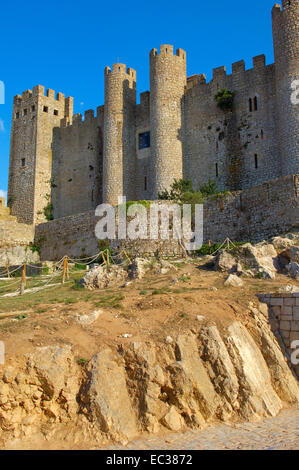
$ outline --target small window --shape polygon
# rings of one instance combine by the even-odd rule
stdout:
[[[19,119],[20,114],[18,111],[15,116],[17,120],[18,119]]]
[[[252,100],[253,99],[249,98],[249,110],[251,113],[253,109],[252,106]]]
[[[147,191],[147,178],[145,175],[144,180],[144,191]]]
[[[48,113],[48,108],[49,107],[45,106],[44,105],[43,110],[45,113]]]
[[[54,115],[57,116],[58,116],[59,113],[58,110],[54,110]]]
[[[218,164],[217,162],[215,166],[216,174],[217,179],[219,175]]]
[[[139,149],[148,148],[150,147],[150,132],[146,132],[139,134]]]
[[[256,153],[255,156],[255,169],[258,169],[258,157]]]
[[[31,110],[33,113],[35,110],[35,105],[32,105]]]
[[[254,110],[257,111],[258,109],[258,100],[256,96],[254,99]]]
[[[24,109],[24,116],[28,115],[27,114],[27,109]]]
[[[26,162],[25,158],[22,158],[21,163],[22,169],[23,167],[24,169]]]

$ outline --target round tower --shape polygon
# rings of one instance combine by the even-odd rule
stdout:
[[[104,117],[104,139],[103,162],[103,202],[113,204],[118,204],[118,196],[126,196],[128,200],[134,199],[135,146],[135,123],[134,119],[136,102],[136,71],[130,68],[126,69],[126,65],[118,63],[113,65],[112,72],[109,67],[105,67],[105,94]]]
[[[173,46],[169,45],[160,45],[160,54],[157,54],[157,50],[153,49],[150,54],[150,115],[151,137],[151,153],[152,177],[151,188],[153,200],[157,198],[159,192],[165,189],[169,189],[174,179],[181,179],[183,176],[183,157],[182,144],[184,113],[184,105],[183,101],[186,83],[186,52],[179,48],[174,56],[173,51]]]
[[[298,0],[282,0],[282,9],[280,4],[276,4],[272,10],[272,20],[275,64],[276,94],[277,126],[277,138],[279,145],[279,151],[281,164],[282,176],[299,173],[299,119],[298,121],[299,110],[298,99],[299,89],[299,4]],[[296,87],[298,91],[296,96]]]

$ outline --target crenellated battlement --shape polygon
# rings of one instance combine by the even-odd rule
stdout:
[[[186,61],[186,51],[180,48],[177,49],[175,55],[174,53],[174,49],[173,45],[160,45],[160,53],[158,54],[157,50],[158,49],[154,48],[150,51],[150,56],[151,58],[156,57],[169,57],[173,56],[174,57],[178,57]]]
[[[104,71],[106,76],[120,74],[128,76],[131,80],[136,81],[136,71],[132,68],[128,67],[127,69],[126,64],[118,63],[114,63],[112,67],[112,69],[108,66],[105,67]]]

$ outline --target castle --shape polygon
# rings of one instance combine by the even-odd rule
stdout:
[[[119,63],[105,69],[105,104],[97,108],[96,116],[92,110],[87,110],[83,121],[81,114],[73,115],[73,98],[58,94],[39,85],[14,97],[11,137],[8,200],[11,213],[22,224],[40,224],[50,218],[58,219],[94,210],[100,202],[118,203],[118,196],[124,195],[129,200],[156,199],[159,192],[170,187],[174,179],[190,178],[196,188],[212,179],[216,181],[219,189],[244,190],[271,180],[299,173],[298,136],[299,132],[298,105],[292,103],[293,83],[299,79],[299,0],[282,0],[282,7],[276,3],[272,11],[275,64],[266,65],[264,54],[253,58],[253,68],[246,70],[244,60],[232,64],[232,74],[227,75],[225,67],[214,68],[212,80],[207,84],[205,75],[186,76],[186,52],[180,48],[174,53],[172,45],[162,45],[159,52],[154,48],[150,53],[150,90],[140,94],[140,105],[136,101],[136,71]],[[234,93],[233,110],[223,110],[218,106],[214,96],[222,88]]]

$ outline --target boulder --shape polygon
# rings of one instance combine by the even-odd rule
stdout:
[[[285,249],[290,247],[293,245],[293,241],[289,238],[283,237],[279,237],[279,236],[278,237],[274,237],[271,241],[274,247],[277,251],[285,250]]]
[[[285,250],[280,255],[286,258],[291,262],[299,263],[299,248],[296,246],[291,246],[291,247]]]
[[[161,422],[164,426],[173,431],[177,432],[182,430],[182,429],[185,425],[184,419],[182,417],[178,412],[174,406],[171,406],[169,410],[163,418],[162,418]]]
[[[220,251],[216,257],[215,258],[214,264],[216,270],[224,272],[229,271],[236,265],[236,261],[234,257],[229,253],[226,251]]]
[[[288,272],[290,277],[297,280],[299,279],[299,264],[293,261],[287,265],[286,268]]]
[[[257,274],[262,274],[263,277],[268,278],[274,279],[276,275],[278,266],[277,252],[272,244],[268,244],[264,242],[254,246],[248,243],[238,248],[238,257],[244,266],[248,266],[250,268]]]
[[[75,320],[78,321],[76,322],[83,326],[89,325],[95,322],[99,316],[102,312],[102,310],[98,310],[85,314],[81,314],[77,313],[75,316]]]
[[[245,284],[244,283],[241,278],[236,275],[232,274],[230,274],[226,279],[224,282],[224,285],[227,286],[237,287],[241,287]]]
[[[112,265],[108,267],[104,266],[100,266],[96,267],[91,270],[80,280],[80,284],[84,287],[88,289],[104,288],[109,287],[118,287],[124,284],[126,280],[128,275],[126,271],[121,266],[117,265]]]

